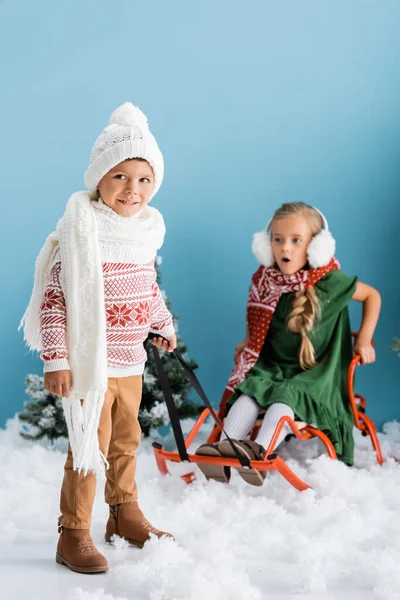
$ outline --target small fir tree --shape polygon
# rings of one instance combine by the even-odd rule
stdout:
[[[19,414],[19,419],[24,423],[30,426],[20,433],[26,439],[35,441],[46,437],[52,441],[60,437],[67,437],[67,428],[64,416],[61,399],[45,390],[44,385],[44,378],[37,375],[31,374],[26,377],[26,392],[32,400],[24,403],[24,411]]]
[[[394,337],[392,346],[390,346],[390,349],[396,353],[399,358],[400,356],[400,338],[395,338]]]

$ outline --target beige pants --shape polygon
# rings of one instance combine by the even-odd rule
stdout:
[[[140,442],[141,431],[138,419],[138,413],[141,400],[142,388],[142,375],[123,378],[110,378],[101,414],[98,432],[100,449],[107,458],[110,466],[106,473],[105,502],[110,505],[128,502],[137,501],[137,488],[135,480],[136,462],[136,451]],[[61,499],[60,504],[61,512],[60,523],[68,528],[83,529],[90,528],[92,512],[96,488],[96,478],[93,473],[83,474],[73,470],[73,461],[70,447],[64,469],[64,477],[61,490]]]

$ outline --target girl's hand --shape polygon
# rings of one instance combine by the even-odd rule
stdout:
[[[354,345],[353,354],[360,354],[361,358],[361,364],[364,365],[375,361],[375,351],[371,343],[377,322],[380,310],[381,302],[380,294],[372,287],[357,281],[353,300],[363,303],[363,315],[360,330]]]
[[[236,361],[238,357],[248,343],[250,341],[247,338],[244,340],[239,344],[235,347],[234,360]]]
[[[363,365],[375,362],[375,351],[370,341],[362,337],[358,336],[355,342],[353,349],[353,356],[359,354],[361,358],[361,364]]]
[[[72,375],[70,370],[59,370],[61,371],[48,372],[44,374],[44,386],[47,391],[59,397],[69,397],[72,386]]]
[[[166,351],[171,352],[176,349],[177,345],[177,339],[175,334],[172,334],[174,335],[165,338],[160,336],[152,339],[152,344],[158,348],[158,349]]]

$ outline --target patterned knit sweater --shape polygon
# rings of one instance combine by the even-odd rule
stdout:
[[[146,264],[103,262],[103,269],[105,305],[107,333],[108,377],[119,377],[142,374],[147,357],[143,344],[150,331],[166,337],[174,333],[173,321],[156,282],[156,273],[153,260]],[[61,262],[56,262],[53,266],[40,309],[40,325],[43,349],[41,354],[45,372],[69,369],[66,333],[67,316],[64,296],[60,281]]]

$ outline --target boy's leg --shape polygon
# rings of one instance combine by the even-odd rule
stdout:
[[[82,529],[90,528],[92,512],[96,489],[96,478],[93,472],[89,472],[86,476],[73,470],[73,461],[70,447],[68,447],[68,454],[64,469],[64,477],[61,490],[60,509],[61,509],[60,524],[68,528]],[[107,456],[110,442],[112,427],[112,410],[116,395],[117,388],[116,379],[109,379],[108,386],[100,418],[98,433],[100,450]]]
[[[136,451],[140,443],[141,429],[138,420],[138,416],[142,393],[142,375],[116,379],[116,398],[111,410],[112,426],[111,437],[107,457],[110,466],[106,473],[105,499],[107,504],[112,505],[128,502],[133,502],[137,500],[137,488],[135,480],[136,466]]]
[[[64,477],[61,492],[59,531],[61,535],[58,542],[56,559],[58,563],[63,564],[72,570],[83,573],[102,572],[108,570],[107,561],[96,549],[90,536],[90,527],[96,488],[96,479],[94,473],[83,474],[73,470],[73,461],[70,447],[64,470]],[[107,456],[112,427],[111,411],[116,395],[116,379],[109,379],[108,386],[100,418],[98,433],[100,450]]]
[[[106,530],[106,540],[111,541],[111,537],[115,534],[126,539],[138,547],[142,547],[152,533],[159,537],[163,535],[170,535],[153,527],[145,518],[139,507],[137,500],[137,486],[135,481],[136,463],[136,451],[140,442],[141,430],[138,419],[142,390],[142,375],[118,379],[118,392],[112,411],[112,432],[109,450],[107,458],[111,467],[107,471],[107,481],[105,491],[105,498],[110,507],[110,515]]]

